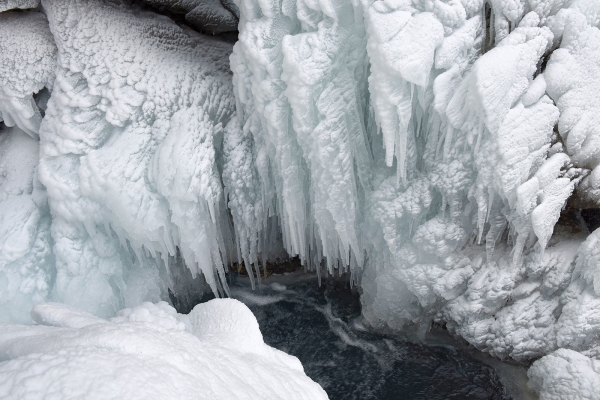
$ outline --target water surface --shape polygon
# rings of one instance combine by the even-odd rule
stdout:
[[[333,280],[323,282],[320,288],[315,280],[284,285],[277,283],[262,285],[259,290],[251,291],[247,279],[233,279],[230,286],[233,296],[247,304],[256,316],[266,343],[299,358],[304,367],[306,374],[323,387],[331,399],[465,399],[507,399],[511,398],[494,369],[455,346],[421,344],[398,337],[378,334],[367,331],[360,323],[360,301],[357,293],[349,289],[347,283]]]

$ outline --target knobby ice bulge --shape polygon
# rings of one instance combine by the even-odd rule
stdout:
[[[198,305],[189,315],[179,314],[162,300],[187,290],[229,297],[228,273],[232,263],[244,264],[253,285],[265,278],[267,262],[294,257],[321,278],[346,272],[360,291],[363,323],[378,331],[425,330],[434,323],[491,356],[529,364],[529,384],[543,399],[594,398],[600,393],[600,230],[595,230],[600,207],[600,0],[145,0],[0,0],[0,255],[0,394],[19,397],[110,395],[141,397],[163,393],[185,397],[205,390],[209,398],[326,398],[325,392],[305,374],[298,360],[264,344],[254,315],[236,300],[219,299]],[[124,365],[124,375],[99,389],[92,383],[111,380],[80,367],[91,365],[109,370]],[[222,385],[216,371],[246,370],[235,385]],[[158,382],[156,391],[136,392],[139,382]],[[194,278],[192,288],[181,278],[182,270]],[[147,365],[147,376],[135,375],[141,365]]]

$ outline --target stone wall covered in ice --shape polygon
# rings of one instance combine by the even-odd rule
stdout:
[[[530,361],[565,347],[595,358],[600,347],[600,291],[596,287],[599,231],[590,233],[578,210],[600,210],[600,4],[598,0],[255,0],[196,2],[145,1],[158,8],[151,10],[125,0],[43,0],[40,11],[9,11],[0,13],[0,117],[7,128],[0,133],[1,175],[0,189],[0,319],[27,321],[31,305],[51,298],[106,318],[119,309],[165,298],[182,261],[195,278],[198,273],[215,294],[227,294],[225,275],[230,262],[244,262],[252,279],[259,279],[267,259],[284,254],[295,256],[320,275],[346,271],[360,288],[364,319],[374,328],[395,330],[438,323],[480,349],[499,357]],[[194,28],[215,33],[234,29],[239,17],[239,39],[233,47],[226,39],[206,36],[153,11],[165,9],[180,15]],[[532,376],[559,361],[542,358]],[[9,2],[7,8],[33,8],[25,2]],[[545,380],[535,378],[540,391],[548,387]]]

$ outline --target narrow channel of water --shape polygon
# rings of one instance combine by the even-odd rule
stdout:
[[[308,376],[323,386],[331,399],[428,399],[499,399],[526,398],[507,389],[497,371],[459,345],[452,345],[453,339],[446,335],[435,344],[424,344],[398,337],[371,333],[360,322],[360,301],[357,293],[349,289],[346,283],[334,280],[324,281],[320,288],[315,280],[295,281],[270,279],[257,290],[252,291],[247,278],[233,277],[230,287],[233,297],[247,304],[257,318],[266,343],[299,358]]]

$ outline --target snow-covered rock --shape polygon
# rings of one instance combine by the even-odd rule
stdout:
[[[107,321],[67,306],[56,304],[39,304],[32,312],[34,319],[47,325],[32,326],[0,324],[0,397],[8,399],[42,399],[56,397],[63,399],[92,398],[163,399],[169,398],[186,399],[198,398],[223,399],[327,399],[326,391],[306,376],[298,359],[266,345],[263,341],[256,319],[246,306],[234,299],[218,299],[196,306],[189,316],[178,315],[173,308],[164,303],[145,305],[140,308],[122,312],[123,316]],[[170,326],[164,323],[165,315],[188,318],[192,321],[188,333],[178,325]],[[145,317],[138,310],[146,310]]]

